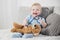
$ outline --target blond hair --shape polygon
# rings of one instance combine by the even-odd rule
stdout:
[[[32,6],[40,6],[41,8],[41,4],[37,3],[33,3]]]

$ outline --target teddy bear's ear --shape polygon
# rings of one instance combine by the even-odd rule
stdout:
[[[14,22],[13,24],[14,28],[18,29],[22,29],[24,26],[25,25],[19,24]]]
[[[18,25],[18,23],[14,22],[13,25],[14,26]]]

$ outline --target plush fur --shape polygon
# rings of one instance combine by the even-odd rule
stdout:
[[[31,33],[34,34],[39,34],[41,32],[41,28],[39,24],[38,26],[37,24],[33,26],[35,27],[30,26],[32,25],[25,26],[21,24],[13,23],[14,28],[11,29],[11,32],[19,32],[25,34]]]

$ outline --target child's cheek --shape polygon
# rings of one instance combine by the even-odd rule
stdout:
[[[41,12],[38,12],[38,15],[41,15]]]

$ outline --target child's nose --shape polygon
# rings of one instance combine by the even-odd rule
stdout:
[[[36,13],[37,11],[38,10],[33,11]]]

